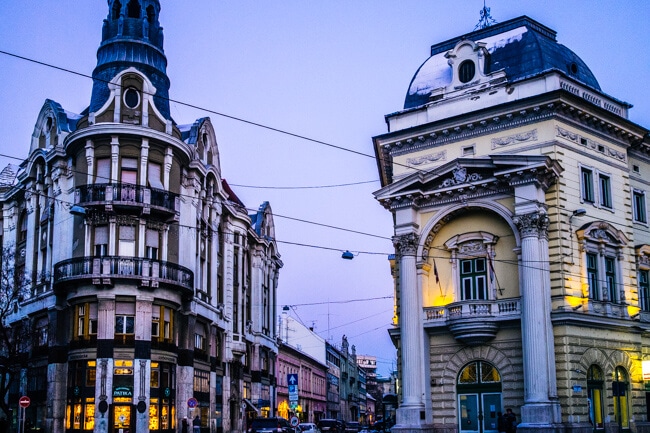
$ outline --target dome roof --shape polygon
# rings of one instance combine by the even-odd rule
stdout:
[[[419,68],[411,81],[405,100],[404,109],[414,108],[428,103],[431,90],[448,86],[452,81],[452,71],[445,54],[463,40],[469,40],[479,43],[484,43],[489,55],[486,60],[485,74],[501,70],[505,72],[508,82],[512,83],[552,71],[557,71],[598,91],[601,90],[596,78],[586,64],[572,51],[556,41],[556,32],[527,17],[523,16],[503,23],[493,25],[473,32],[432,46],[431,55]]]

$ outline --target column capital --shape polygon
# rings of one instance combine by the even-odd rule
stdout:
[[[515,216],[513,220],[519,231],[522,237],[545,237],[547,234],[549,223],[549,219],[545,212],[539,211]]]
[[[416,233],[408,233],[406,234],[393,236],[392,240],[398,256],[399,257],[406,255],[410,255],[415,256],[417,249],[418,242],[419,238]]]

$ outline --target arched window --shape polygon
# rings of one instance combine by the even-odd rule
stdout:
[[[112,15],[112,19],[117,19],[120,17],[121,9],[122,6],[120,1],[119,0],[115,0],[114,4],[113,2]]]
[[[141,7],[139,1],[135,0],[130,0],[127,6],[127,13],[129,18],[140,18]]]
[[[616,422],[622,429],[629,429],[629,400],[628,396],[629,388],[629,382],[628,375],[625,369],[619,366],[615,368],[612,385],[612,392],[614,403],[614,413]]]
[[[591,365],[587,373],[587,387],[589,406],[589,415],[595,429],[604,429],[604,403],[603,398],[604,390],[604,375],[602,369],[596,365]]]
[[[150,24],[153,24],[155,19],[155,11],[153,6],[151,5],[149,5],[146,9],[147,15],[147,19]]]
[[[23,210],[20,215],[19,226],[20,231],[19,234],[18,238],[18,242],[25,242],[27,238],[28,224],[28,216],[26,210]]]

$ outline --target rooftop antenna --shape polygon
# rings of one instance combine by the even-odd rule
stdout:
[[[497,21],[491,17],[490,12],[490,8],[486,6],[485,0],[484,1],[484,6],[480,12],[480,19],[476,26],[475,26],[474,30],[483,29],[497,23]]]

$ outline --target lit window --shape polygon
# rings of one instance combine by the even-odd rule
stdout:
[[[620,264],[618,259],[622,253],[622,249],[627,245],[628,241],[624,233],[611,225],[602,221],[596,221],[577,231],[576,234],[585,251],[583,256],[586,281],[589,289],[588,295],[591,300],[618,303],[623,302],[624,296],[621,291],[621,282],[618,278],[621,274]]]
[[[634,190],[633,195],[633,213],[634,221],[643,223],[647,223],[646,209],[645,196],[645,191]]]
[[[647,270],[640,270],[638,274],[638,282],[639,302],[639,306],[642,310],[646,311],[650,311],[650,294],[649,271]]]

